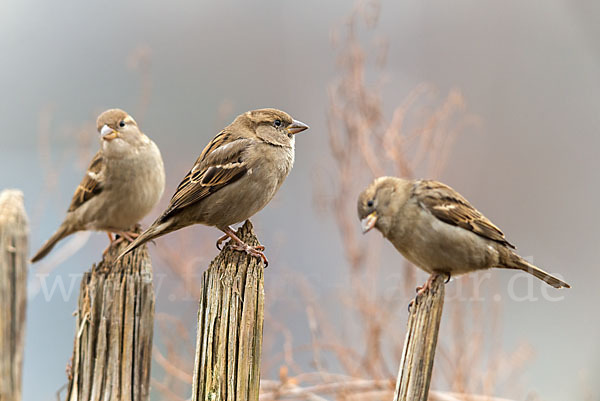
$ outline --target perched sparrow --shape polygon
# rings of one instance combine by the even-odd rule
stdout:
[[[97,127],[101,140],[101,148],[92,160],[83,179],[76,190],[63,223],[32,259],[33,263],[47,255],[58,241],[75,232],[83,230],[106,231],[112,243],[111,231],[130,241],[135,234],[127,232],[155,206],[164,191],[165,175],[163,163],[160,152],[156,144],[140,131],[135,120],[124,111],[117,109],[111,109],[102,113],[97,120]]]
[[[392,177],[379,177],[361,193],[358,200],[358,215],[361,220],[364,234],[375,227],[411,262],[430,274],[456,275],[494,267],[523,270],[544,281],[555,288],[571,288],[568,284],[527,262],[514,252],[515,247],[506,240],[503,232],[479,212],[464,198],[451,188],[439,182],[427,180],[408,180]],[[432,283],[431,277],[425,287]]]
[[[285,112],[274,109],[262,109],[247,112],[239,116],[227,127],[220,132],[204,149],[192,168],[179,185],[168,206],[161,216],[122,253],[120,257],[143,243],[168,233],[193,224],[200,224],[217,227],[226,234],[217,241],[217,247],[228,237],[232,239],[232,247],[262,259],[267,264],[267,260],[263,253],[264,246],[251,247],[241,241],[235,234],[230,225],[244,221],[265,207],[275,194],[291,170],[294,160],[295,134],[308,129],[307,125],[294,119]]]

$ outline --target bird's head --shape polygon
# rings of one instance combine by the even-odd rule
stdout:
[[[357,206],[358,216],[361,221],[362,230],[364,234],[375,227],[385,236],[387,236],[391,228],[394,219],[397,215],[399,210],[406,202],[410,192],[405,188],[409,185],[410,181],[394,177],[379,177],[372,182],[359,196]]]
[[[290,115],[283,111],[271,108],[249,111],[239,116],[232,124],[239,128],[252,130],[258,138],[268,143],[280,146],[293,147],[296,134],[309,128],[306,124],[293,119]]]
[[[141,133],[135,120],[129,114],[122,110],[118,109],[109,109],[101,114],[97,120],[97,129],[101,137],[103,149],[112,149],[117,150],[128,145],[136,145],[149,140]]]

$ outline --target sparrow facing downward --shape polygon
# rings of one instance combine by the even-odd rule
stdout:
[[[34,256],[31,262],[36,262],[49,253],[56,243],[65,237],[77,231],[88,230],[106,231],[112,243],[111,232],[119,234],[121,238],[132,239],[133,234],[127,232],[147,214],[158,202],[164,190],[165,182],[164,167],[160,152],[156,144],[140,131],[134,119],[121,109],[111,109],[102,113],[97,120],[97,129],[100,134],[101,147],[92,160],[83,179],[76,190],[64,220],[58,229]]]
[[[232,239],[231,247],[262,259],[267,264],[267,260],[263,253],[264,246],[251,247],[241,241],[235,234],[230,225],[244,221],[265,207],[280,187],[292,168],[294,160],[295,134],[308,129],[307,125],[294,119],[285,112],[274,109],[259,109],[242,114],[210,141],[178,187],[167,208],[160,217],[127,248],[119,257],[148,241],[171,232],[193,224],[200,224],[217,227],[226,234],[217,241],[217,246],[228,237]]]
[[[478,211],[464,198],[451,188],[437,181],[423,180],[408,180],[392,177],[381,177],[374,180],[370,186],[361,193],[358,199],[358,215],[361,220],[364,234],[375,227],[403,254],[406,259],[430,274],[443,274],[451,276],[494,267],[523,270],[544,281],[555,288],[570,287],[567,283],[547,273],[524,260],[514,252],[515,247],[506,240],[503,232]],[[425,285],[431,284],[431,278]]]

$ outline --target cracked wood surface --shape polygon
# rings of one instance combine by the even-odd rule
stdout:
[[[209,269],[203,273],[201,293],[199,304],[197,338],[192,400],[257,401],[259,393],[260,367],[264,313],[264,285],[263,272],[264,266],[261,261],[242,252],[230,250],[226,245],[223,250],[211,263]],[[237,232],[238,237],[249,245],[254,246],[259,244],[250,222],[246,222]]]
[[[445,289],[444,276],[440,275],[434,280],[430,290],[418,298],[418,302],[410,308],[407,330],[394,397],[394,401],[426,401],[428,398],[435,353],[439,329],[443,308]]]
[[[149,389],[154,317],[154,294],[152,268],[146,245],[142,246],[131,252],[116,264],[111,263],[125,247],[127,243],[122,242],[112,246],[99,264],[93,265],[91,270],[83,275],[79,294],[76,329],[73,354],[71,362],[67,397],[68,401],[116,400],[145,401],[149,399]]]

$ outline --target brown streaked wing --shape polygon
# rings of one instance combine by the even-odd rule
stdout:
[[[247,138],[232,139],[226,132],[222,132],[208,144],[192,168],[181,182],[171,200],[168,208],[162,217],[166,217],[176,210],[183,208],[201,200],[225,186],[236,181],[247,173],[247,165],[243,158],[243,154],[253,141]]]
[[[69,207],[68,212],[73,211],[92,198],[102,192],[103,188],[103,183],[101,178],[104,166],[104,161],[100,152],[98,152],[92,160],[86,172],[86,174],[78,186],[75,192]],[[90,173],[94,176],[93,177],[89,175]]]
[[[232,134],[224,130],[223,130],[212,139],[203,150],[200,156],[196,162],[197,163],[205,159],[207,155],[211,153],[216,149],[227,143],[231,140]]]
[[[507,241],[502,231],[476,209],[463,197],[451,188],[439,182],[431,180],[421,180],[416,183],[413,192],[420,204],[440,220],[444,222],[470,231],[480,236],[497,242],[510,247],[514,249],[516,247]]]

